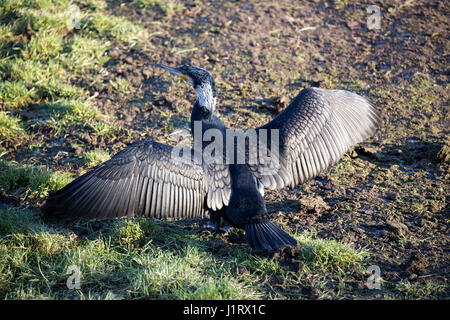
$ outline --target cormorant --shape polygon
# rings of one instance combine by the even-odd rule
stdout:
[[[360,142],[374,134],[380,119],[376,110],[365,98],[345,90],[330,90],[312,87],[302,90],[289,106],[270,122],[252,131],[257,137],[257,149],[250,150],[250,135],[244,135],[253,129],[243,130],[245,141],[236,136],[226,137],[230,130],[215,114],[217,88],[213,77],[204,69],[192,66],[170,67],[158,63],[158,66],[181,77],[196,89],[197,97],[191,115],[191,127],[194,138],[194,149],[181,149],[149,140],[136,142],[118,153],[109,160],[97,166],[59,190],[50,193],[43,210],[54,215],[66,217],[83,217],[95,219],[142,216],[156,218],[173,218],[177,219],[203,217],[207,210],[218,225],[222,218],[233,226],[245,229],[246,241],[252,249],[274,251],[289,245],[296,246],[296,240],[270,221],[264,202],[264,187],[272,190],[296,186],[315,177],[337,162],[350,146]],[[234,148],[229,160],[224,150],[209,148],[213,142]],[[206,161],[206,150],[214,149],[208,156],[214,159]],[[262,148],[265,136],[267,144],[266,149]],[[200,148],[196,148],[197,141],[201,141]],[[235,161],[240,155],[242,162]],[[273,156],[266,159],[263,154]]]

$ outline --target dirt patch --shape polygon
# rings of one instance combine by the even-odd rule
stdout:
[[[300,247],[286,247],[277,252],[274,255],[275,259],[282,265],[287,266],[292,270],[295,272],[303,268],[304,264],[302,260],[299,257],[301,249]]]

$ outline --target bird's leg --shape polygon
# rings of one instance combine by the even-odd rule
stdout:
[[[216,234],[218,233],[222,224],[222,220],[221,213],[220,211],[211,210],[210,213],[210,221],[213,225],[213,229]]]
[[[219,210],[210,210],[210,222],[212,225],[212,230],[213,228],[215,234],[217,234],[221,232],[226,232],[231,228],[228,226],[223,226],[223,220],[224,222],[223,216],[225,213],[226,209],[225,207]]]

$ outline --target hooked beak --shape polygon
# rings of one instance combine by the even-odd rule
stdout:
[[[172,67],[167,66],[163,64],[156,64],[156,66],[164,69],[170,72],[171,73],[181,77],[182,78],[186,81],[188,81],[188,79],[186,75],[180,71],[180,68]]]

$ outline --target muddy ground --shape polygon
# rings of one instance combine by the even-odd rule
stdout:
[[[320,237],[351,243],[370,252],[370,263],[380,267],[384,290],[367,290],[360,278],[348,284],[347,298],[381,298],[389,296],[388,292],[406,279],[411,283],[429,281],[447,285],[449,270],[448,202],[449,180],[449,118],[448,113],[449,83],[449,41],[450,9],[445,1],[385,1],[381,2],[331,1],[285,1],[275,2],[212,2],[184,1],[172,10],[156,7],[121,6],[117,0],[108,3],[110,12],[141,22],[150,35],[149,42],[126,46],[119,45],[108,53],[111,59],[105,67],[107,73],[99,74],[96,83],[78,83],[89,90],[93,101],[104,114],[109,114],[122,129],[120,134],[110,138],[99,137],[81,127],[62,138],[53,136],[51,132],[34,127],[32,139],[47,145],[37,154],[25,146],[16,146],[5,156],[23,163],[32,162],[77,173],[82,173],[82,153],[97,148],[107,149],[113,154],[132,142],[146,138],[175,145],[169,136],[175,130],[188,128],[190,111],[196,95],[184,84],[150,65],[159,62],[170,65],[189,64],[204,67],[212,73],[219,88],[218,113],[227,125],[234,128],[248,128],[261,125],[273,118],[303,88],[312,86],[350,90],[369,98],[382,115],[383,122],[375,137],[349,151],[342,161],[329,172],[296,189],[266,193],[269,212],[292,231],[310,230]],[[367,6],[377,4],[381,10],[380,29],[369,30],[367,26]],[[129,81],[130,86],[128,94],[119,94],[108,85],[109,80],[122,77]],[[33,118],[33,111],[29,110],[23,116]],[[447,290],[437,298],[449,298]],[[308,296],[315,298],[313,288]],[[237,241],[223,236],[224,241]]]

